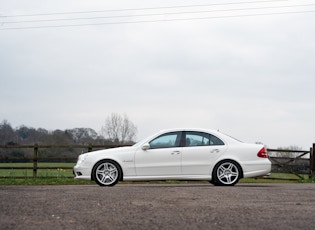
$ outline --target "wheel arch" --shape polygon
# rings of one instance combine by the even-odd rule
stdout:
[[[211,174],[212,180],[215,172],[214,168],[215,169],[218,164],[220,164],[225,161],[231,161],[238,165],[238,166],[240,170],[240,178],[244,178],[244,172],[243,172],[244,170],[241,163],[235,159],[231,158],[224,158],[226,159],[221,159],[217,162],[214,165],[212,169],[212,170]]]
[[[108,158],[103,158],[105,159],[101,159],[95,162],[91,171],[91,180],[94,181],[95,181],[95,174],[94,172],[97,165],[101,162],[107,161],[113,163],[117,165],[117,168],[118,166],[121,173],[119,180],[119,181],[123,181],[123,177],[124,173],[120,164],[118,161]]]

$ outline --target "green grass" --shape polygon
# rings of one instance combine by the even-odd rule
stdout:
[[[0,163],[0,167],[12,167],[12,169],[0,169],[0,185],[61,185],[84,184],[95,184],[95,182],[80,180],[75,180],[73,176],[72,169],[75,163],[58,163],[40,162],[36,165],[39,167],[53,167],[56,169],[38,169],[36,178],[33,177],[33,169],[13,169],[16,167],[22,168],[25,167],[33,167],[33,163]],[[64,169],[69,167],[71,169]]]
[[[46,162],[42,163],[40,162],[36,165],[39,167],[53,167],[56,169],[38,169],[37,172],[37,177],[73,177],[72,171],[73,165],[74,167],[75,163],[48,163]],[[13,169],[16,167],[22,168],[27,167],[33,167],[33,163],[0,163],[0,167],[12,167],[12,169],[0,169],[0,178],[7,177],[13,178],[22,177],[33,177],[33,169]],[[72,169],[66,169],[67,168],[71,167],[70,168]]]
[[[302,179],[295,175],[290,173],[272,173],[268,176],[256,178],[249,178],[241,179],[240,182],[249,183],[296,183],[305,182],[309,180],[308,175],[304,174],[299,176],[303,177],[303,179]]]
[[[64,185],[87,184],[95,184],[95,182],[79,180],[74,180],[72,172],[72,169],[75,163],[43,163],[39,162],[37,167],[53,167],[56,169],[38,169],[37,178],[33,177],[33,169],[0,169],[0,185]],[[269,177],[261,178],[251,178],[241,179],[239,183],[315,183],[315,178],[309,179],[307,174],[306,176],[305,174],[303,179],[299,179],[296,175],[285,173],[272,173]],[[33,167],[33,163],[0,163],[0,167]],[[157,182],[160,183],[191,183],[193,182],[181,181],[168,181],[164,182]],[[71,169],[64,169],[68,167]]]

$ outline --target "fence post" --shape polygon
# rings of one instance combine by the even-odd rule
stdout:
[[[88,152],[92,152],[92,143],[89,143],[88,148]]]
[[[37,172],[38,156],[38,144],[34,144],[34,150],[33,165],[33,177],[37,177]]]
[[[310,178],[314,177],[315,175],[315,143],[313,143],[313,145],[311,149],[310,150]]]

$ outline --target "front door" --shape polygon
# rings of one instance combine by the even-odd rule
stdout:
[[[140,148],[135,154],[135,163],[137,176],[175,176],[181,174],[181,165],[180,167],[181,159],[181,153],[182,149],[179,145],[181,136],[181,132],[171,132],[160,135],[149,142],[150,148],[147,150],[143,150]]]

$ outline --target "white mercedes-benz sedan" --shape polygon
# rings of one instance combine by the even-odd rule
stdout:
[[[73,170],[75,179],[92,180],[101,186],[113,186],[119,181],[140,181],[163,180],[206,180],[215,185],[230,186],[235,185],[241,178],[256,177],[268,174],[271,170],[271,166],[266,149],[263,145],[243,143],[229,136],[217,131],[205,129],[173,129],[162,131],[132,146],[101,150],[87,153],[80,155],[76,164]]]

